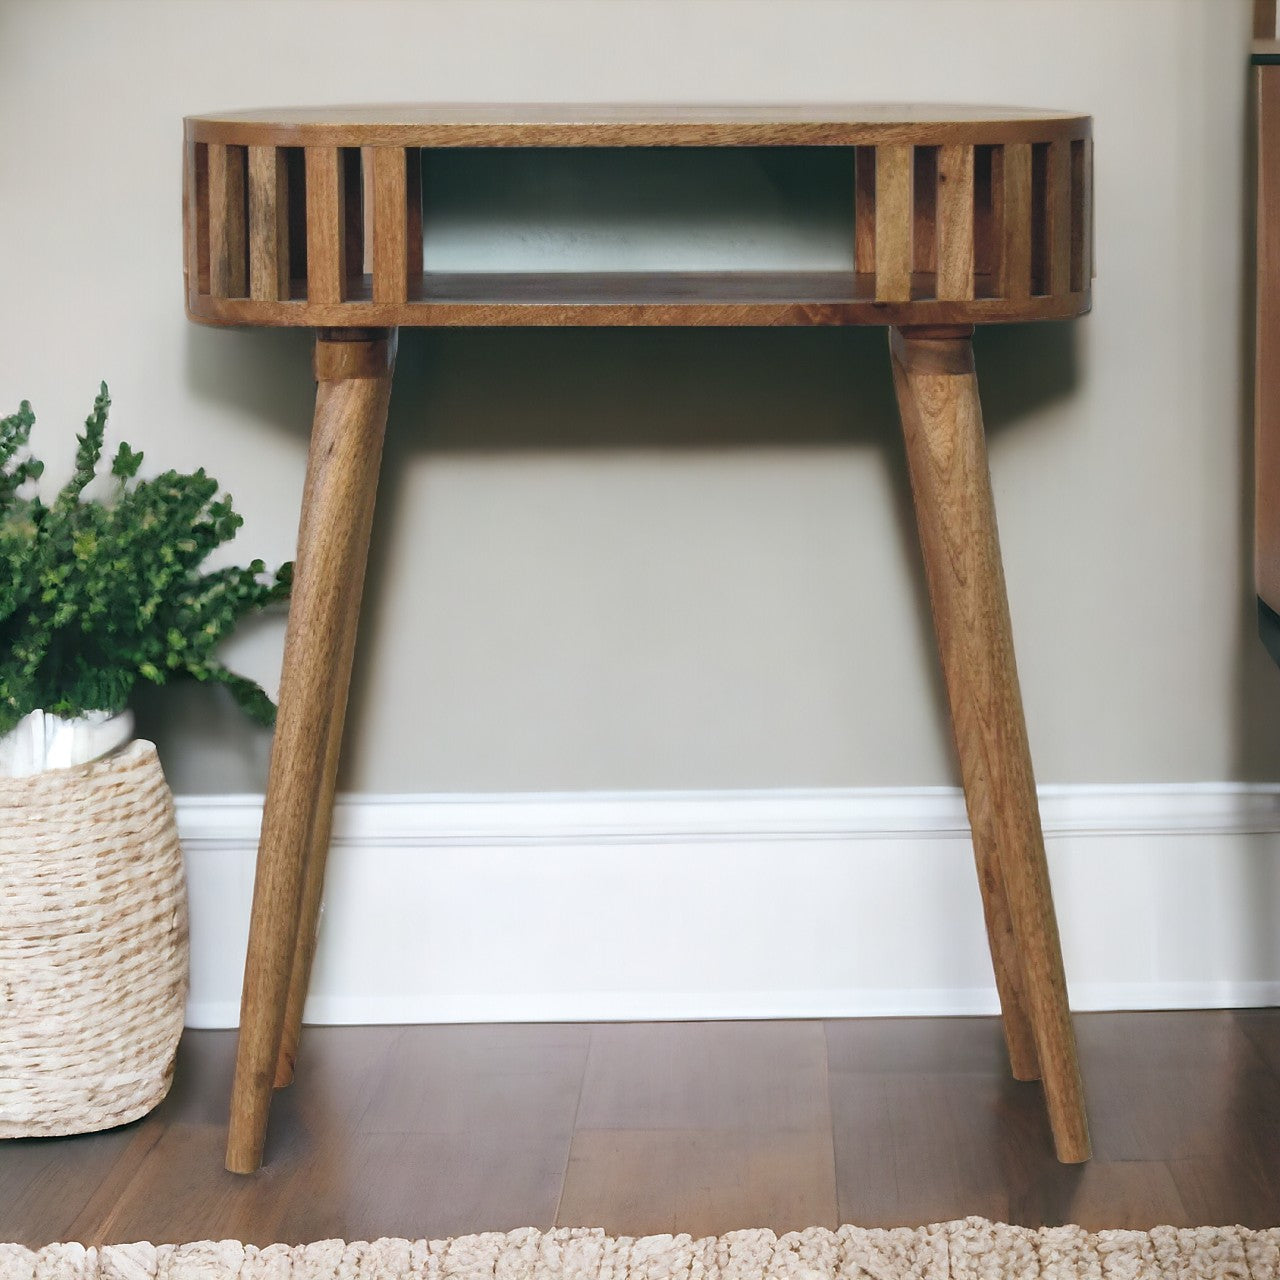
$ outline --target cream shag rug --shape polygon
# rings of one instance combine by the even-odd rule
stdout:
[[[686,1235],[615,1239],[592,1229],[522,1230],[435,1241],[388,1239],[366,1242],[323,1241],[299,1246],[275,1245],[261,1249],[229,1240],[155,1246],[143,1243],[86,1248],[75,1244],[53,1244],[37,1251],[0,1243],[0,1280],[908,1280],[1201,1280],[1280,1280],[1280,1228],[1258,1231],[1236,1228],[1158,1228],[1150,1232],[1114,1230],[1090,1233],[1075,1225],[1035,1230],[971,1219],[921,1228],[809,1230],[778,1236],[767,1230],[746,1230],[695,1240]]]

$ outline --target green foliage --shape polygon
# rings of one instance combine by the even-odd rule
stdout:
[[[203,468],[190,475],[169,471],[147,480],[136,478],[143,456],[121,443],[110,465],[109,493],[99,499],[84,497],[101,460],[110,399],[104,382],[78,443],[73,475],[48,506],[33,491],[44,465],[26,451],[34,416],[27,401],[11,416],[0,420],[0,734],[35,708],[70,717],[89,710],[123,711],[139,677],[160,685],[182,675],[225,685],[253,720],[270,725],[276,708],[259,685],[226,669],[214,653],[244,615],[289,596],[292,567],[288,562],[269,578],[262,561],[202,573],[200,567],[213,549],[231,539],[243,521]]]

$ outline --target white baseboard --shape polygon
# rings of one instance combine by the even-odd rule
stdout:
[[[306,1018],[317,1023],[547,1021],[983,1014],[997,1010],[961,796],[939,789],[344,798],[338,804],[320,947]],[[1194,785],[1042,788],[1042,809],[1073,1005],[1077,1010],[1251,1006],[1280,1003],[1280,786]],[[191,885],[192,969],[189,1026],[235,1026],[261,804],[260,797],[179,798],[178,815]]]

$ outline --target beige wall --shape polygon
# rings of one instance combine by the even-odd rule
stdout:
[[[8,0],[0,6],[0,407],[32,399],[45,454],[64,459],[100,376],[112,383],[116,427],[158,466],[206,466],[230,487],[247,518],[241,554],[289,555],[310,417],[309,347],[303,335],[204,330],[184,321],[180,298],[179,117],[217,107],[365,100],[784,101],[946,99],[1068,106],[1096,116],[1098,278],[1094,314],[1079,324],[982,333],[977,340],[1014,621],[1038,776],[1046,782],[1272,778],[1280,767],[1280,681],[1253,638],[1246,542],[1248,271],[1245,159],[1247,4],[1230,0],[256,0]],[[406,333],[395,400],[344,787],[397,792],[932,784],[953,780],[880,332]],[[688,243],[717,261],[809,261],[844,252],[822,199],[800,200],[826,171],[779,175],[745,157],[666,221],[634,209],[626,237],[631,261],[673,261]],[[141,709],[180,791],[260,791],[267,744],[206,690],[148,698]],[[601,251],[599,239],[497,216],[468,236],[466,210],[518,196],[528,179],[489,177],[454,171],[437,221],[437,258],[546,265]],[[249,628],[230,655],[269,684],[279,667],[280,624]],[[613,175],[613,204],[632,207],[624,173]],[[816,216],[787,233],[801,204]]]

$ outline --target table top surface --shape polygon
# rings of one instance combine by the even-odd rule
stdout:
[[[469,104],[440,103],[271,108],[198,114],[185,119],[188,141],[286,145],[547,145],[820,145],[899,142],[1002,143],[1040,139],[1045,130],[1087,136],[1089,117],[1072,112],[1003,106],[936,104],[699,104],[695,105]]]

